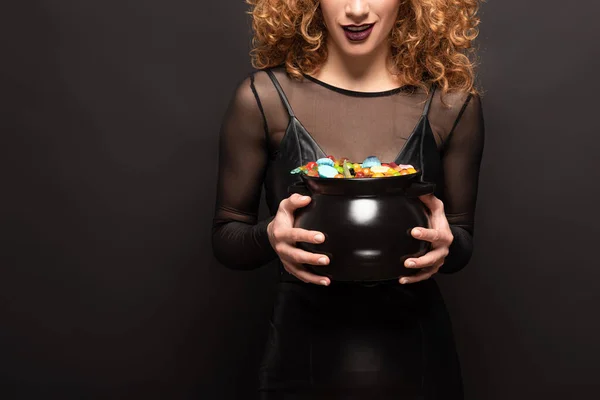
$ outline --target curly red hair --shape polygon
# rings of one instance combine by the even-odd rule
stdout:
[[[478,28],[480,20],[477,14],[481,0],[401,0],[398,16],[390,37],[393,61],[399,78],[404,84],[423,87],[425,91],[430,83],[437,83],[443,94],[454,90],[473,93],[479,92],[475,87],[475,49],[472,43],[479,33]],[[327,34],[318,0],[245,0],[251,7],[252,24],[253,32],[252,65],[259,70],[284,64],[289,75],[301,81],[303,73],[310,75],[316,73],[327,57],[326,39]]]

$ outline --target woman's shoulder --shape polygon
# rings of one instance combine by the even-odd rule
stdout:
[[[456,115],[462,112],[466,107],[481,107],[481,92],[474,88],[467,90],[459,88],[450,88],[445,91],[441,88],[436,86],[434,97],[432,100],[432,108],[437,108],[441,112],[447,114]]]
[[[269,88],[274,86],[273,78],[285,89],[292,81],[291,77],[288,74],[284,65],[277,66],[261,69],[257,69],[253,70],[250,74],[253,84],[257,90],[265,90]]]
[[[240,112],[248,118],[262,121],[266,131],[272,127],[280,130],[285,128],[288,117],[280,97],[272,80],[269,74],[271,73],[280,84],[287,96],[290,84],[290,78],[288,78],[284,67],[275,67],[266,69],[253,69],[238,77],[237,82],[233,83],[234,88],[230,103],[230,108],[237,111],[239,116]]]
[[[252,90],[264,113],[269,114],[270,109],[279,114],[281,107],[281,97],[278,92],[276,85],[279,85],[285,97],[288,98],[293,95],[293,89],[299,82],[292,79],[288,74],[284,66],[278,66],[269,68],[253,70],[249,75],[250,85]]]
[[[461,122],[467,120],[472,121],[476,121],[482,118],[481,91],[460,90],[456,89],[445,92],[438,87],[435,92],[433,97],[429,114],[429,118],[435,131],[443,138],[450,135]]]
[[[436,86],[434,101],[445,108],[450,110],[454,110],[462,107],[468,104],[473,100],[476,102],[480,102],[481,94],[477,89],[466,90],[458,88],[450,88],[445,92],[438,86]]]
[[[237,77],[233,84],[233,88],[232,101],[242,106],[249,107],[254,107],[261,102],[262,98],[275,94],[275,88],[271,79],[267,71],[271,71],[278,81],[280,81],[282,86],[286,84],[287,76],[285,68],[279,67],[265,69],[254,69],[244,74]]]

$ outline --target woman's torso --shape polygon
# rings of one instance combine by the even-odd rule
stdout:
[[[324,388],[349,390],[358,396],[357,390],[366,390],[359,398],[377,398],[377,391],[397,393],[399,388],[407,399],[461,398],[460,372],[454,347],[450,322],[441,296],[433,278],[412,285],[400,285],[397,281],[368,285],[334,282],[328,287],[304,284],[288,273],[279,261],[282,282],[279,286],[270,328],[269,338],[261,370],[261,387],[263,391],[318,390],[322,395]],[[289,196],[287,187],[300,178],[289,173],[292,169],[325,156],[346,157],[359,162],[371,155],[377,155],[382,161],[416,165],[422,171],[422,179],[436,184],[435,195],[443,200],[443,157],[444,139],[449,133],[464,98],[449,99],[460,106],[447,109],[442,108],[436,91],[410,90],[403,88],[369,94],[339,89],[307,77],[301,82],[291,80],[282,68],[272,70],[274,80],[264,70],[253,76],[253,88],[263,114],[269,157],[264,179],[266,201],[272,215],[276,214],[280,201]]]
[[[444,142],[444,118],[449,121],[448,113],[438,113],[438,134],[432,129],[431,115],[440,107],[435,88],[428,93],[421,89],[404,87],[381,92],[368,93],[346,90],[334,87],[308,76],[301,82],[291,80],[281,67],[263,72],[258,72],[254,77],[254,87],[264,115],[269,156],[264,182],[265,196],[271,215],[275,214],[281,201],[289,196],[288,186],[300,179],[297,175],[290,174],[291,169],[326,156],[347,157],[356,162],[362,162],[367,156],[376,155],[381,161],[415,165],[422,170],[422,180],[436,183],[435,195],[443,200],[443,173],[441,154]],[[291,276],[280,267],[283,280],[296,280]]]

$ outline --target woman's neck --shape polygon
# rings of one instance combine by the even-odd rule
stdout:
[[[387,45],[375,50],[374,52],[363,56],[354,56],[346,54],[341,51],[333,43],[328,43],[328,56],[326,60],[314,77],[322,81],[337,87],[349,90],[365,92],[372,92],[383,91],[400,87],[401,83],[398,78],[391,73],[389,67],[390,63],[391,49]]]

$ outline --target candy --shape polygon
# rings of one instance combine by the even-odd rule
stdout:
[[[379,166],[375,165],[370,168],[373,173],[383,173],[387,172],[390,168],[386,166]]]
[[[364,168],[369,168],[373,166],[381,166],[381,163],[379,159],[375,156],[369,156],[363,161],[362,166]]]
[[[330,158],[321,158],[316,161],[316,162],[319,166],[323,165],[334,166],[334,161]]]
[[[352,173],[351,175],[349,164],[346,160],[344,160],[342,170],[343,168],[343,176],[346,178],[352,178]]]
[[[335,168],[329,165],[319,165],[317,169],[319,176],[322,177],[328,178],[332,178],[339,173]]]
[[[412,165],[407,164],[383,163],[375,156],[369,156],[364,160],[362,164],[351,162],[346,156],[336,160],[333,156],[329,155],[315,161],[311,161],[290,171],[291,174],[302,174],[313,177],[332,178],[344,178],[348,179],[355,178],[377,178],[406,175],[418,172]]]

